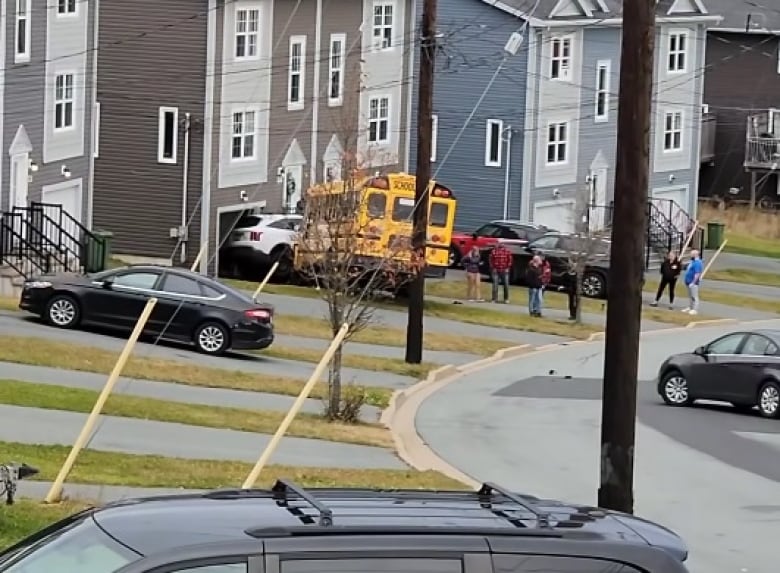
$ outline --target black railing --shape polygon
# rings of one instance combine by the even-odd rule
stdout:
[[[101,263],[106,259],[105,255],[107,246],[104,239],[94,234],[58,204],[33,202],[27,207],[14,207],[13,211],[2,215],[2,238],[0,242],[0,262],[9,265],[27,279],[33,275],[55,271],[68,272],[93,272],[101,270]]]
[[[674,200],[653,198],[648,203],[648,209],[645,252],[645,266],[649,267],[654,254],[663,257],[668,252],[673,250],[679,253],[687,243],[688,248],[702,250],[704,243],[703,229],[697,226],[696,221]],[[692,240],[688,240],[692,232],[693,234]]]

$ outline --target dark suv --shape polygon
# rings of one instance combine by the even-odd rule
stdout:
[[[81,512],[44,530],[0,554],[0,570],[4,573],[491,573],[685,573],[686,546],[678,536],[666,528],[629,515],[515,494],[487,482],[478,492],[386,491],[355,489],[305,489],[282,479],[270,490],[234,490],[123,501]]]

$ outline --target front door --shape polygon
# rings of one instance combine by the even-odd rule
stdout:
[[[606,213],[607,193],[607,168],[594,170],[591,176],[590,204],[589,211],[589,227],[591,232],[598,232],[605,228],[607,221]]]

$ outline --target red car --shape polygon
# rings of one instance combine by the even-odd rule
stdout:
[[[522,246],[536,239],[553,230],[543,226],[525,222],[512,220],[496,220],[481,226],[472,233],[453,232],[449,256],[449,267],[455,267],[459,266],[461,259],[468,254],[471,248],[475,246],[481,249],[493,246],[499,241],[517,244]]]

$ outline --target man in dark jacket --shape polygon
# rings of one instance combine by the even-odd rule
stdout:
[[[669,251],[660,268],[661,280],[654,301],[650,303],[650,306],[657,307],[665,289],[668,287],[669,297],[669,308],[672,309],[674,304],[676,283],[681,272],[682,265],[675,251]]]
[[[561,283],[563,283],[559,290],[566,291],[568,301],[569,319],[573,321],[577,319],[577,296],[578,282],[576,273],[573,269],[569,269],[562,277]]]

